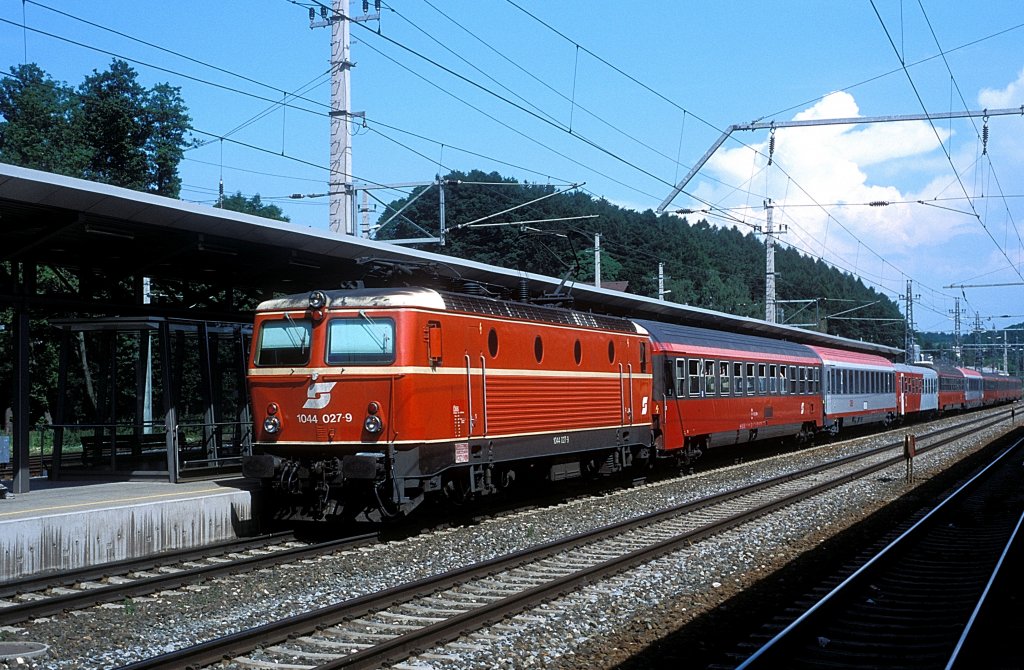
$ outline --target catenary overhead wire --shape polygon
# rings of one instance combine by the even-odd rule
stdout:
[[[926,11],[921,0],[917,1],[934,42],[939,51],[943,62],[965,110],[968,109],[967,103],[952,71],[952,69],[947,59]],[[1024,240],[1021,239],[1020,233],[1014,220],[1007,207],[1007,209],[1013,229],[1020,247],[1024,247]],[[988,162],[991,174],[996,181],[997,187],[1002,196],[1002,189],[991,160],[991,155],[985,154],[988,158]],[[969,117],[970,122],[974,128],[976,137],[981,138],[982,134],[978,129],[973,117]],[[1004,207],[1006,205],[1004,196]]]
[[[314,99],[301,97],[280,88],[207,62],[111,28],[54,8],[34,0],[23,0],[24,3],[28,3],[96,28],[191,62],[272,90],[278,93],[286,94],[311,103],[329,108],[326,104]]]
[[[276,108],[289,107],[324,117],[328,116],[327,112],[317,112],[303,107],[290,104],[206,80],[179,72],[172,69],[156,65],[74,40],[32,27],[27,27],[27,29],[45,36],[72,44],[76,46],[94,51],[163,72],[226,90],[230,92],[265,101],[270,103],[270,107],[247,121],[242,123],[226,133],[216,133],[190,128],[196,132],[212,137],[216,140],[227,140],[245,147],[322,169],[329,170],[326,166],[316,164],[296,157],[273,151],[247,143],[229,139],[228,135],[238,131]],[[293,98],[314,101],[241,75],[235,75],[241,78],[281,92]],[[314,85],[325,74],[321,74],[313,80],[300,89]],[[194,61],[199,61],[172,51],[156,47]],[[9,73],[1,73],[4,77],[19,78]],[[0,18],[0,22],[17,25],[10,21]],[[155,46],[141,40],[136,40],[144,44]],[[329,109],[329,105],[317,102],[319,104]],[[120,35],[124,34],[117,31],[111,31]],[[544,173],[530,170],[536,174]],[[366,180],[366,183],[377,183]],[[503,162],[492,158],[496,162]]]
[[[678,163],[678,159],[668,155],[603,118],[586,107],[573,100],[538,76],[498,50],[491,44],[474,33],[440,9],[429,0],[424,0],[425,3],[446,19],[452,23],[486,48],[491,51],[547,89],[564,100],[573,103],[573,109],[580,109],[609,128],[671,162]],[[392,8],[389,9],[402,17],[402,15]],[[403,16],[404,20],[411,22]],[[552,115],[544,113],[549,117]]]
[[[889,42],[901,63],[903,70],[914,93],[924,113],[928,114],[927,108],[912,78],[903,61],[888,29],[878,10],[874,0],[870,0],[873,9]],[[1024,275],[1008,256],[1006,252],[996,239],[976,209],[971,201],[971,208],[975,217],[1010,266],[1023,281]],[[969,194],[953,163],[952,158],[945,146],[933,121],[928,122],[937,138],[944,154],[951,167],[964,194],[970,198]]]
[[[963,44],[943,52],[923,58],[908,64],[907,67],[914,67],[944,56],[944,54],[949,54],[994,38],[1010,32],[1024,28],[1024,23],[1016,25]],[[769,118],[774,118],[795,110],[801,110],[822,99],[818,97],[758,117],[754,122],[759,122]],[[891,70],[836,90],[845,92],[880,79],[902,72],[902,67]]]
[[[214,82],[137,59],[122,55],[116,52],[89,45],[85,43],[32,27],[26,27],[30,31],[83,48],[162,72],[237,94],[275,104],[281,105],[323,117],[327,112],[315,111],[304,107],[291,104],[233,87]],[[21,28],[21,25],[4,18],[0,18],[0,22]]]
[[[692,116],[706,125],[719,131],[723,131],[701,117],[688,110],[619,68],[577,42],[521,6],[513,0],[506,0],[506,2],[544,26],[570,43],[575,45],[599,61],[669,104]],[[872,254],[901,274],[906,275],[901,270],[868,247],[864,245]],[[806,190],[787,173],[787,177],[808,197],[814,200]],[[846,232],[863,244],[844,224],[835,219]],[[761,155],[761,152],[743,142],[738,142]],[[686,193],[692,197],[692,194]]]
[[[495,98],[552,127],[565,133],[613,159],[649,177],[659,183],[672,187],[671,183],[598,143],[578,133],[574,133],[565,125],[549,119],[465,76],[400,42],[378,32],[360,22],[353,22],[368,33],[426,62],[465,83]],[[657,199],[653,195],[645,193],[636,188],[601,174],[609,179],[649,197]],[[373,49],[379,54],[398,64],[395,60],[385,55],[379,50]],[[315,3],[333,13],[333,10],[322,3]],[[466,105],[470,103],[453,95]],[[441,91],[445,88],[437,86]],[[583,165],[590,170],[594,169]],[[469,105],[478,110],[475,106]],[[364,46],[368,46],[364,41]]]

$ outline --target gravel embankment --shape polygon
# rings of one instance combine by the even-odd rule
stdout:
[[[280,568],[215,580],[201,586],[38,621],[21,628],[0,630],[0,640],[36,641],[52,646],[47,657],[6,662],[9,668],[113,668],[177,648],[269,622],[292,613],[326,605],[500,555],[723,490],[900,438],[902,430],[851,441],[624,490],[544,509],[518,512],[472,526],[439,530],[412,538]],[[540,625],[535,611],[521,622],[514,618],[475,637],[451,645],[442,656],[426,655],[407,664],[411,667],[464,668],[611,668],[656,640],[705,615],[811,549],[909,491],[901,465],[868,480],[841,487],[810,502],[799,504],[626,574],[548,604]],[[916,459],[916,486],[1011,428],[1005,423]]]

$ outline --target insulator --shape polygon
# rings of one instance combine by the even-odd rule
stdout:
[[[888,206],[890,203],[887,201],[878,200],[880,201],[874,201],[868,202],[869,206],[876,207]]]
[[[773,156],[775,148],[775,128],[773,127],[770,133],[768,166],[771,166],[773,163]]]
[[[987,117],[985,123],[983,126],[982,134],[983,148],[982,155],[987,155],[987,144],[989,137],[989,128],[987,124]]]

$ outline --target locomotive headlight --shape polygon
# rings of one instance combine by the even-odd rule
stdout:
[[[317,290],[310,293],[308,303],[311,310],[320,310],[326,305],[327,299],[325,294],[321,291]]]
[[[379,433],[382,429],[382,422],[378,415],[372,414],[366,417],[364,421],[364,429],[370,433]]]
[[[279,432],[281,428],[281,421],[277,416],[271,415],[264,420],[263,425],[265,432],[272,434],[275,434]]]

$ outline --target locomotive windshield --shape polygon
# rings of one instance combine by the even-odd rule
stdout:
[[[395,340],[394,333],[395,327],[393,319],[371,318],[361,312],[358,317],[333,319],[328,323],[327,364],[389,364],[395,361],[394,344]]]
[[[310,353],[311,323],[308,319],[295,320],[289,317],[285,320],[264,321],[262,325],[255,360],[257,366],[303,365],[309,363]]]

